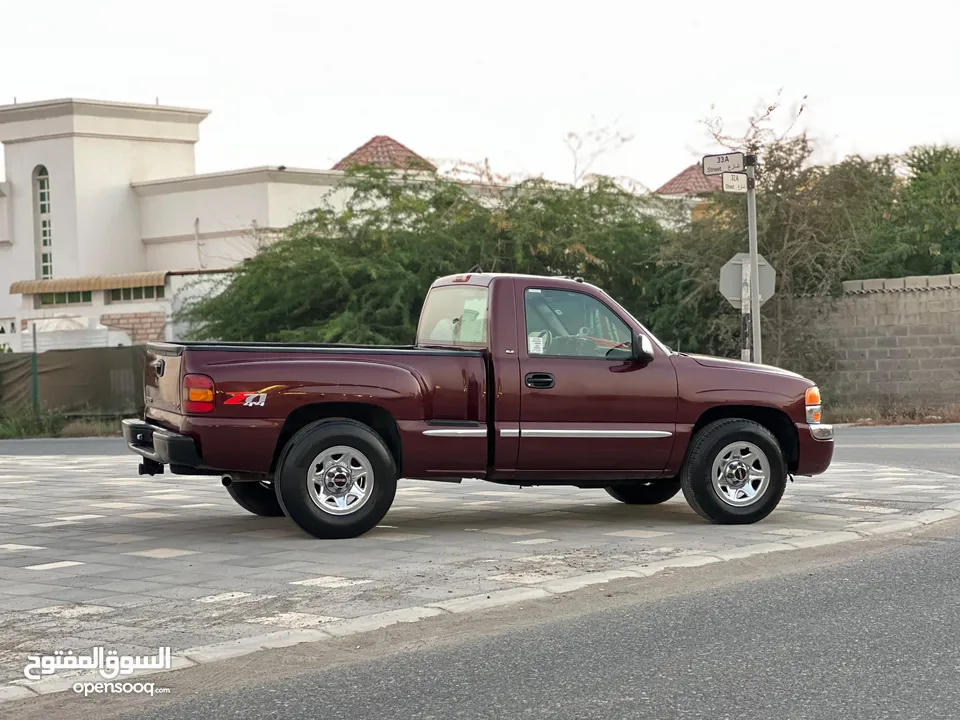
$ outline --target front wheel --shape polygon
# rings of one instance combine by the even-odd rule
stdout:
[[[299,430],[287,444],[280,458],[274,482],[278,500],[284,511],[301,529],[318,538],[331,539],[352,538],[367,532],[379,523],[392,505],[397,487],[398,471],[393,456],[381,437],[367,425],[345,418],[334,418],[315,422]]]
[[[681,486],[686,500],[699,515],[713,522],[723,524],[749,524],[763,519],[777,507],[786,487],[787,469],[783,452],[775,436],[759,423],[743,419],[723,419],[702,428],[693,438],[680,475]]]
[[[606,492],[618,501],[628,504],[643,505],[660,504],[674,497],[681,489],[680,481],[675,479],[647,482],[636,482],[605,487]]]

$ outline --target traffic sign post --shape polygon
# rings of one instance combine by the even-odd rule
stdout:
[[[775,290],[775,272],[758,253],[755,184],[756,156],[739,153],[731,153],[724,155],[705,156],[701,164],[704,175],[722,175],[722,188],[724,192],[745,193],[747,197],[749,254],[738,254],[721,269],[720,282],[721,291],[731,304],[741,309],[741,336],[742,356],[757,363],[762,361],[760,306]]]
[[[741,300],[740,304],[741,314],[740,322],[741,336],[741,360],[749,362],[752,358],[752,353],[754,346],[752,340],[753,335],[750,310],[752,296],[759,293],[751,292],[753,287],[752,282],[752,269],[755,265],[748,260],[741,265]]]
[[[750,304],[748,300],[744,303],[743,298],[747,297],[743,289],[743,276],[745,267],[748,281],[751,270],[750,256],[748,252],[736,253],[721,269],[719,277],[719,288],[721,293],[730,304],[740,310],[745,303],[749,313]],[[776,272],[762,255],[758,255],[759,303],[763,304],[776,292]]]
[[[752,331],[751,335],[752,343],[752,360],[756,363],[762,363],[762,358],[759,291],[759,270],[755,186],[755,175],[756,155],[750,155],[745,158],[745,165],[747,180],[747,192],[748,226],[750,261],[750,285],[754,290],[750,295],[750,310]]]
[[[747,361],[752,360],[755,346],[752,320],[756,315],[750,311],[755,297],[760,306],[775,293],[776,283],[776,273],[762,255],[758,255],[756,265],[750,262],[750,253],[737,253],[721,268],[719,282],[720,292],[731,305],[741,311],[741,358]],[[754,267],[757,267],[758,285],[753,285],[752,278]]]

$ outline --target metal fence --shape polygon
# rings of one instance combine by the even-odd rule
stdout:
[[[0,354],[0,413],[10,413],[34,408],[41,411],[80,416],[115,416],[140,414],[143,408],[143,377],[145,358],[145,348],[141,346],[125,346],[59,350],[37,353],[14,353]]]

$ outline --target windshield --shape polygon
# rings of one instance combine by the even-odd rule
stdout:
[[[426,346],[457,347],[475,348],[487,346],[488,330],[488,288],[470,285],[461,286],[445,286],[433,288],[429,293],[424,303],[417,335],[417,345]]]
[[[628,311],[607,293],[601,289],[597,288],[613,308],[632,320],[651,340],[656,345],[667,354],[676,354],[677,352],[658,339],[646,326],[641,323]]]

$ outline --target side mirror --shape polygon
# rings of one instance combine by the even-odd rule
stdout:
[[[652,361],[654,357],[654,348],[651,340],[645,334],[639,334],[634,337],[632,344],[633,351],[635,360],[646,363]]]

